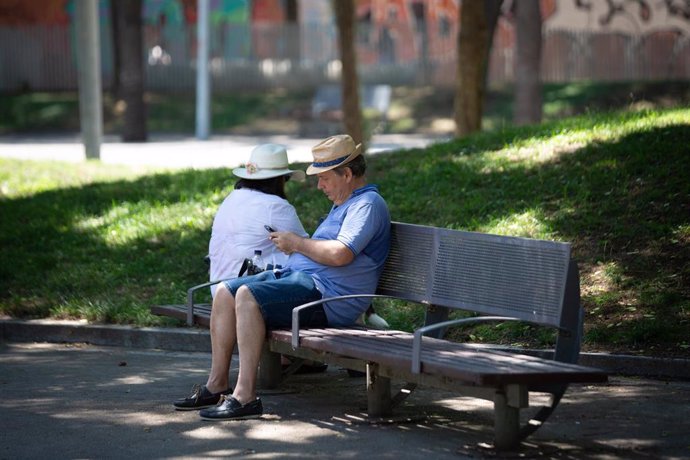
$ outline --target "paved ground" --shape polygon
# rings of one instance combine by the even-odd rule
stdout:
[[[270,136],[215,136],[203,142],[191,136],[171,135],[152,135],[149,141],[144,143],[121,143],[116,136],[105,136],[101,148],[101,162],[110,164],[149,165],[176,168],[184,168],[235,167],[247,161],[252,148],[258,144],[269,142],[281,144],[287,146],[289,162],[304,162],[311,161],[311,147],[317,144],[321,139],[296,138],[282,135]],[[72,162],[80,162],[84,160],[84,149],[79,135],[5,135],[0,138],[0,157],[43,160],[56,160]],[[369,154],[393,150],[423,147],[441,139],[414,135],[374,135],[368,150]]]
[[[0,345],[0,459],[47,458],[197,458],[220,457],[261,458],[358,458],[374,456],[382,458],[493,458],[496,454],[479,446],[491,439],[490,406],[445,392],[428,389],[417,390],[398,411],[394,422],[371,425],[362,420],[362,409],[366,404],[363,378],[350,378],[344,370],[330,368],[327,373],[291,377],[281,393],[262,395],[266,413],[261,419],[231,422],[201,422],[195,412],[174,412],[169,401],[186,394],[193,384],[204,381],[210,361],[208,353],[185,353],[73,344],[5,343]],[[660,459],[690,458],[690,382],[613,377],[607,386],[572,386],[553,417],[520,451],[509,456],[515,458],[601,459]]]

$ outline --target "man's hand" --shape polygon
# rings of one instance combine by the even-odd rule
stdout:
[[[298,248],[303,238],[291,232],[272,232],[269,234],[269,238],[280,251],[284,253],[289,255],[295,252],[299,252]]]
[[[354,255],[349,248],[339,241],[335,240],[319,240],[308,238],[304,238],[291,232],[273,232],[269,234],[269,238],[276,246],[280,251],[289,255],[298,252],[318,263],[331,266],[340,266],[350,264],[354,259]]]

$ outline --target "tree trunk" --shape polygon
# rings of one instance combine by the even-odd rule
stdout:
[[[111,35],[113,51],[112,50],[113,68],[112,80],[110,89],[113,100],[117,101],[120,96],[120,83],[119,79],[120,69],[120,52],[119,48],[120,38],[120,33],[118,27],[118,12],[121,2],[117,0],[110,0],[109,4],[110,8],[110,13]]]
[[[286,22],[288,27],[287,32],[287,58],[292,60],[299,63],[301,51],[300,46],[301,42],[300,35],[299,10],[297,0],[286,0]]]
[[[484,85],[488,90],[488,73],[490,60],[491,50],[493,46],[493,40],[498,19],[500,17],[503,0],[485,0],[485,11],[487,23],[488,44],[486,52],[485,81]]]
[[[359,94],[359,81],[357,73],[357,61],[354,43],[355,27],[355,6],[353,0],[335,0],[333,3],[335,10],[336,22],[338,30],[338,41],[342,71],[341,75],[342,81],[342,100],[345,130],[353,138],[356,143],[364,143],[364,139]],[[364,150],[367,147],[363,145]]]
[[[456,136],[462,136],[481,130],[481,120],[483,111],[484,87],[488,53],[489,40],[485,6],[484,2],[476,1],[463,1],[460,11],[458,39],[457,80],[455,99],[455,112]]]
[[[515,96],[514,113],[514,124],[519,125],[537,123],[541,122],[542,114],[542,96],[540,75],[542,34],[541,30],[542,24],[539,0],[521,0],[514,3],[515,11],[517,36],[516,45]]]
[[[120,4],[117,9],[117,28],[119,35],[119,43],[117,47],[120,53],[119,57],[120,67],[119,79],[120,87],[120,96],[124,107],[123,118],[122,141],[127,142],[145,141],[147,137],[146,116],[146,108],[144,100],[144,83],[142,21],[142,0],[117,0]]]

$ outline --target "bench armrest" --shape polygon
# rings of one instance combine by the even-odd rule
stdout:
[[[193,297],[195,292],[199,290],[219,283],[224,280],[216,280],[197,285],[192,287],[188,289],[187,294],[187,323],[189,326],[193,326],[194,314],[194,304]]]
[[[412,360],[412,373],[417,374],[421,373],[421,354],[422,336],[426,333],[433,330],[461,324],[465,324],[481,322],[502,321],[522,321],[518,318],[497,316],[480,316],[446,321],[425,326],[415,330],[413,339]]]
[[[351,295],[348,295],[325,298],[304,304],[293,309],[292,312],[292,334],[291,345],[293,349],[299,348],[299,332],[300,328],[299,319],[299,313],[303,310],[317,306],[328,302],[346,299],[363,298],[396,298],[395,296],[372,294],[355,294]]]

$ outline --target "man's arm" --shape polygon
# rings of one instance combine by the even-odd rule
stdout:
[[[337,240],[321,240],[301,237],[291,232],[272,232],[269,237],[279,250],[287,254],[298,252],[318,263],[331,266],[342,266],[351,263],[354,259],[354,255],[350,249],[344,244]]]

